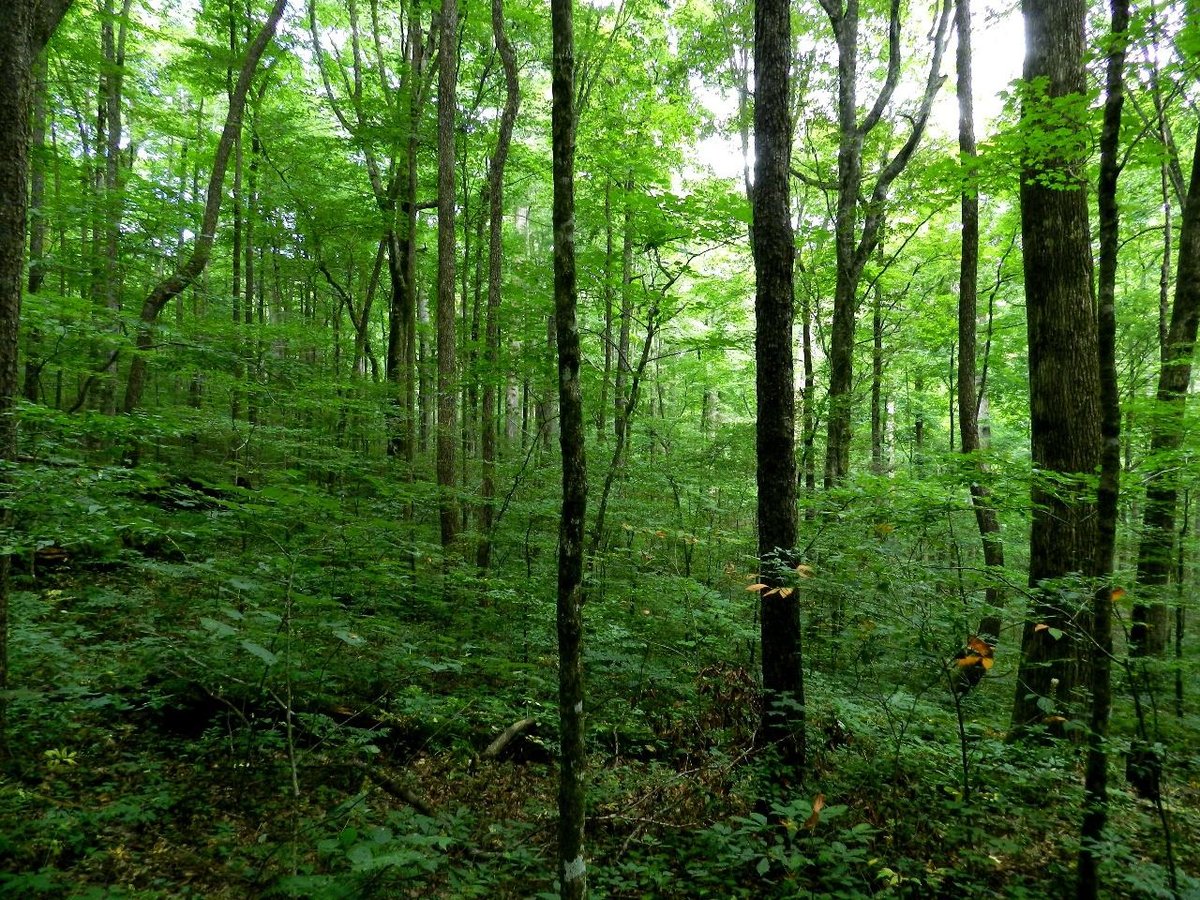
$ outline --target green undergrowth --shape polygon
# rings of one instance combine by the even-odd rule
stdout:
[[[554,895],[557,677],[554,644],[553,553],[544,550],[555,525],[553,506],[518,497],[496,542],[500,563],[489,577],[443,557],[433,543],[429,496],[380,476],[312,491],[286,470],[239,484],[212,471],[182,479],[153,468],[91,467],[66,459],[47,461],[36,477],[63,502],[40,504],[32,488],[23,494],[11,615],[10,761],[0,782],[0,897],[525,897]],[[915,493],[910,508],[826,518],[804,599],[808,659],[808,765],[793,771],[756,746],[755,620],[747,542],[684,484],[684,502],[661,522],[646,521],[629,496],[614,506],[614,535],[591,574],[588,625],[591,887],[598,897],[1057,897],[1071,892],[1081,796],[1080,753],[1075,744],[1009,744],[1003,735],[1015,664],[1004,652],[979,687],[963,698],[961,740],[949,660],[979,609],[960,602],[974,587],[936,564],[948,554],[956,511],[937,492]],[[1113,736],[1113,803],[1104,874],[1112,897],[1168,896],[1161,822],[1153,806],[1134,797],[1120,776],[1119,752],[1128,747],[1133,724],[1119,717]],[[1163,715],[1161,733],[1168,759],[1166,803],[1183,890],[1197,890],[1200,774],[1192,722]],[[505,727],[527,717],[535,722],[493,760],[483,751]],[[830,501],[852,511],[863,498],[848,494]]]

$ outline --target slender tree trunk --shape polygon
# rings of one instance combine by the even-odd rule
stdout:
[[[455,120],[456,106],[458,9],[456,0],[441,0],[439,43],[438,108],[438,286],[437,309],[437,470],[442,547],[447,550],[456,538],[458,523],[458,507],[455,496],[455,436],[457,419],[455,273],[456,259],[455,236],[456,203],[454,170],[456,155]]]
[[[878,244],[889,187],[906,166],[922,137],[932,104],[941,83],[941,61],[950,31],[951,0],[943,0],[932,39],[933,49],[921,104],[903,146],[883,165],[869,190],[864,190],[863,145],[889,106],[900,76],[901,1],[890,0],[887,74],[884,85],[866,115],[860,120],[857,94],[860,17],[858,0],[819,0],[831,23],[838,49],[838,122],[839,144],[835,240],[837,264],[829,359],[830,369],[826,461],[824,479],[827,489],[848,476],[852,417],[853,357],[859,284],[865,263]],[[864,211],[859,209],[859,197],[865,193],[870,197]]]
[[[120,182],[120,141],[122,129],[122,105],[125,47],[131,0],[123,0],[119,15],[120,23],[114,36],[114,21],[115,9],[111,0],[105,1],[101,26],[101,37],[104,71],[101,80],[101,94],[103,133],[97,136],[98,142],[103,137],[104,163],[102,201],[103,229],[103,254],[101,264],[101,288],[105,307],[111,320],[109,328],[116,332],[120,332],[119,317],[121,306],[121,275],[119,269],[119,240],[123,213],[122,190]],[[102,392],[100,407],[108,415],[116,413],[117,374],[118,355],[109,349],[101,374]]]
[[[981,450],[979,423],[980,399],[977,395],[977,352],[979,221],[978,183],[975,173],[978,158],[974,127],[972,65],[972,33],[970,0],[958,0],[956,10],[958,38],[957,63],[960,162],[964,170],[964,184],[961,200],[962,241],[960,263],[958,322],[958,410],[962,453],[969,456]],[[985,595],[987,611],[980,621],[979,635],[993,645],[998,641],[1001,623],[998,613],[1003,598],[994,573],[1005,565],[998,516],[987,489],[979,480],[972,479],[969,489],[986,565],[990,573]]]
[[[173,273],[154,287],[143,303],[137,337],[137,354],[133,359],[128,376],[123,408],[126,413],[131,413],[140,405],[146,381],[146,354],[153,346],[153,327],[162,309],[203,271],[211,256],[222,200],[224,179],[230,154],[241,128],[241,120],[249,87],[263,53],[274,34],[288,0],[276,0],[271,10],[247,51],[229,107],[224,127],[217,147],[207,192],[205,209],[201,227],[189,258],[181,261]]]
[[[642,380],[651,355],[654,339],[659,325],[657,304],[649,310],[647,317],[647,330],[637,365],[630,374],[629,392],[625,405],[619,413],[620,424],[618,428],[612,456],[606,472],[588,547],[587,555],[589,567],[601,549],[608,502],[617,476],[623,465],[630,432],[632,417],[637,408]]]
[[[576,320],[576,282],[574,228],[574,155],[575,145],[573,0],[551,0],[553,44],[552,85],[554,272],[562,469],[562,508],[559,535],[557,609],[559,664],[560,770],[559,777],[558,875],[563,900],[580,900],[587,896],[585,837],[586,764],[583,665],[583,547],[587,489],[584,426],[580,380],[580,343]]]
[[[613,291],[614,244],[612,209],[612,180],[610,176],[606,181],[604,203],[605,229],[605,252],[603,276],[604,316],[603,344],[604,359],[600,398],[597,414],[597,433],[598,441],[604,443],[606,436],[609,386],[613,371],[613,334],[614,302]]]
[[[1058,144],[1027,163],[1020,187],[1029,351],[1032,460],[1034,469],[1029,583],[1036,596],[1025,623],[1013,714],[1014,733],[1045,720],[1060,732],[1062,714],[1046,715],[1046,704],[1070,715],[1079,688],[1087,685],[1087,636],[1091,634],[1090,605],[1079,601],[1080,593],[1065,586],[1060,579],[1089,572],[1097,539],[1094,495],[1087,484],[1100,464],[1100,390],[1086,181],[1086,147],[1073,139],[1087,130],[1083,121],[1054,123]],[[1085,0],[1023,0],[1026,40],[1025,81],[1046,83],[1046,98],[1027,97],[1023,117],[1036,122],[1049,102],[1079,94],[1079,116],[1084,109]],[[1045,172],[1054,173],[1056,184],[1047,184]],[[1069,117],[1062,104],[1055,104],[1056,113]]]
[[[247,172],[244,214],[244,313],[243,320],[245,337],[242,343],[243,366],[245,387],[247,423],[255,425],[258,417],[253,388],[256,378],[254,367],[254,342],[252,333],[255,317],[256,270],[255,265],[255,219],[257,212],[258,197],[257,166],[261,147],[251,119],[250,151]]]
[[[633,309],[633,233],[631,225],[632,213],[632,204],[630,199],[634,186],[632,175],[628,175],[624,184],[625,201],[623,227],[620,326],[617,346],[616,371],[614,383],[614,432],[617,439],[622,440],[622,430],[625,426],[622,416],[626,401],[627,384],[631,370],[630,352]]]
[[[503,0],[491,0],[493,36],[504,72],[506,93],[495,149],[489,165],[489,254],[484,356],[484,386],[482,400],[482,474],[480,520],[480,540],[477,552],[477,567],[485,572],[490,566],[496,490],[495,475],[497,448],[497,396],[500,382],[499,321],[503,251],[504,176],[513,128],[520,102],[519,86],[515,53],[504,29]]]
[[[798,596],[791,588],[791,568],[797,528],[792,320],[794,297],[794,246],[789,197],[791,135],[789,82],[791,46],[790,8],[787,0],[757,0],[755,7],[754,44],[755,80],[754,128],[756,152],[751,240],[756,272],[755,320],[756,392],[756,439],[760,580],[769,587],[761,592],[760,624],[763,677],[765,739],[778,747],[789,764],[805,765],[803,674]]]
[[[1182,446],[1187,395],[1200,316],[1200,136],[1194,154],[1191,178],[1181,217],[1175,296],[1163,349],[1156,396],[1158,412],[1150,421],[1150,448],[1153,459],[1168,460],[1147,476],[1142,535],[1138,551],[1137,585],[1131,633],[1131,651],[1136,654],[1163,655],[1167,647],[1168,623],[1166,588],[1170,580],[1174,554],[1175,522],[1179,483],[1171,458]]]
[[[815,442],[816,426],[814,413],[815,369],[813,358],[812,323],[812,312],[811,296],[809,290],[801,290],[801,342],[803,357],[802,428],[802,463],[805,493],[808,498],[814,497],[816,492],[816,475]],[[810,505],[806,510],[806,518],[811,519],[815,514],[815,508]]]
[[[1115,302],[1119,228],[1117,185],[1120,167],[1119,142],[1124,90],[1124,73],[1130,0],[1110,0],[1112,40],[1107,60],[1106,95],[1100,145],[1101,160],[1097,196],[1098,200],[1100,248],[1098,287],[1098,360],[1100,381],[1102,450],[1097,505],[1097,541],[1090,574],[1097,582],[1093,602],[1091,642],[1090,688],[1092,703],[1084,787],[1085,794],[1078,865],[1077,896],[1080,900],[1096,900],[1100,891],[1099,864],[1106,849],[1101,845],[1108,812],[1107,786],[1108,774],[1107,739],[1112,702],[1111,671],[1112,641],[1112,577],[1116,539],[1121,459],[1119,385],[1116,361],[1116,331]]]
[[[883,333],[882,292],[877,284],[873,295],[872,314],[872,369],[870,411],[871,435],[871,469],[874,474],[882,474],[884,470],[883,455],[882,389],[883,371]]]

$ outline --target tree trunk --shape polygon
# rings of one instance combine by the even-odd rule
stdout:
[[[438,283],[436,340],[437,344],[437,474],[442,545],[444,550],[452,545],[457,534],[458,512],[455,496],[455,447],[457,408],[455,325],[455,272],[456,260],[455,237],[455,140],[458,11],[457,0],[441,0],[439,35],[438,115]]]
[[[758,0],[755,5],[754,46],[755,74],[754,130],[756,151],[751,236],[756,275],[755,318],[756,392],[756,441],[760,578],[770,589],[762,591],[760,617],[764,699],[764,739],[777,746],[788,763],[803,767],[805,759],[803,674],[798,596],[792,588],[790,570],[796,537],[796,484],[792,326],[793,313],[794,247],[789,194],[791,135],[789,92],[791,41],[790,9],[787,0]]]
[[[883,332],[882,293],[880,287],[877,283],[873,296],[872,313],[872,368],[870,410],[871,438],[871,469],[874,474],[882,474],[884,470],[883,455],[882,389],[883,371]]]
[[[863,144],[882,119],[900,79],[901,0],[890,0],[888,60],[885,84],[865,117],[860,121],[857,97],[859,36],[859,5],[857,0],[820,0],[833,28],[838,51],[838,121],[839,143],[835,240],[837,263],[829,361],[830,375],[827,432],[827,452],[824,479],[827,488],[841,482],[849,473],[855,328],[859,284],[865,263],[878,244],[889,187],[906,166],[922,137],[932,104],[941,83],[941,60],[948,38],[952,2],[943,0],[932,39],[933,49],[921,104],[903,146],[883,166],[869,191],[864,191]],[[864,210],[859,210],[859,197],[866,192],[870,196]]]
[[[13,462],[17,454],[17,433],[14,409],[17,387],[20,305],[24,283],[25,239],[27,220],[30,133],[29,119],[33,88],[33,65],[69,7],[70,0],[12,0],[6,5],[4,28],[0,29],[0,465]],[[7,757],[8,615],[10,555],[0,555],[0,758]],[[6,508],[0,515],[0,525],[11,528],[11,512]]]
[[[477,567],[485,572],[490,566],[496,490],[495,477],[497,442],[497,397],[501,377],[499,347],[499,320],[503,250],[504,176],[513,128],[520,103],[518,73],[514,49],[504,30],[503,0],[491,0],[493,35],[504,73],[506,93],[495,150],[489,163],[489,253],[484,356],[484,386],[482,400],[482,480],[479,530],[481,534],[477,552]]]
[[[959,140],[960,162],[964,170],[964,184],[961,199],[962,238],[960,264],[958,323],[958,402],[961,451],[968,456],[977,453],[982,447],[979,426],[980,399],[977,395],[977,347],[979,223],[978,180],[974,175],[978,159],[974,129],[972,68],[972,40],[970,0],[958,0],[956,11],[958,36],[957,69],[959,108]],[[1005,565],[998,517],[987,488],[974,478],[969,487],[985,563],[989,571],[985,597],[987,608],[978,628],[979,635],[992,645],[998,641],[1001,623],[998,613],[1002,600],[996,572]]]
[[[120,141],[122,129],[122,104],[125,49],[131,0],[123,0],[119,15],[120,23],[114,36],[114,19],[116,15],[112,0],[106,0],[101,23],[101,46],[104,70],[101,79],[102,133],[97,136],[103,139],[104,167],[102,182],[103,252],[101,265],[102,293],[104,305],[110,319],[109,329],[120,333],[119,317],[121,308],[121,275],[119,269],[119,243],[123,213],[122,187],[120,183]],[[116,413],[117,370],[118,356],[114,350],[106,350],[101,376],[102,392],[100,407],[107,415]]]
[[[1097,540],[1090,574],[1096,581],[1092,613],[1090,686],[1092,704],[1084,785],[1085,794],[1078,865],[1077,896],[1081,900],[1095,900],[1100,894],[1099,864],[1105,849],[1101,844],[1107,817],[1108,729],[1112,703],[1111,668],[1112,644],[1112,577],[1117,524],[1121,458],[1119,388],[1116,360],[1115,296],[1119,241],[1119,212],[1117,202],[1117,185],[1120,168],[1119,141],[1124,91],[1124,72],[1130,0],[1110,0],[1112,39],[1107,59],[1106,96],[1100,144],[1101,157],[1098,190],[1100,245],[1098,289],[1098,358],[1101,398],[1101,465],[1097,504]]]
[[[208,185],[203,221],[191,254],[187,260],[181,261],[174,272],[155,286],[143,303],[136,342],[138,352],[133,359],[127,381],[123,407],[125,413],[131,413],[140,405],[145,385],[147,369],[146,354],[153,346],[153,326],[165,305],[188,286],[205,268],[211,255],[222,201],[224,177],[233,145],[241,129],[241,120],[249,87],[262,55],[273,36],[288,0],[276,0],[271,11],[247,51],[229,107],[224,126],[215,154],[213,168]]]
[[[1091,634],[1090,605],[1060,579],[1089,572],[1097,535],[1094,496],[1087,484],[1100,463],[1100,388],[1086,181],[1086,146],[1074,137],[1086,133],[1086,123],[1068,117],[1085,115],[1084,0],[1023,0],[1026,34],[1025,82],[1044,82],[1047,98],[1027,97],[1022,115],[1029,122],[1046,115],[1046,104],[1079,95],[1078,104],[1053,107],[1066,120],[1053,123],[1057,144],[1026,163],[1020,187],[1029,351],[1032,461],[1034,469],[1029,583],[1036,597],[1025,623],[1013,715],[1014,733],[1045,720],[1058,732],[1080,688],[1086,685],[1087,635]]]
[[[33,103],[31,142],[34,155],[30,162],[29,223],[29,264],[27,294],[31,297],[39,292],[45,279],[46,265],[45,169],[44,156],[41,152],[45,146],[46,123],[47,62],[44,54],[38,54],[32,81]],[[40,376],[44,361],[37,360],[36,351],[40,350],[41,336],[37,329],[29,328],[27,334],[24,373],[23,394],[26,400],[32,403],[38,402],[40,394]]]
[[[614,316],[613,291],[614,241],[612,210],[612,178],[606,179],[604,201],[605,239],[605,252],[603,274],[604,319],[602,343],[604,352],[604,358],[600,397],[597,413],[597,438],[602,444],[606,440],[607,417],[609,398],[608,393],[613,371],[613,320]]]
[[[632,210],[630,199],[633,189],[632,175],[628,175],[624,184],[625,202],[623,225],[621,294],[620,321],[614,387],[614,433],[618,440],[623,439],[622,430],[625,426],[622,416],[627,399],[626,392],[631,369],[630,352],[633,309],[632,273],[633,236],[631,224]]]
[[[1182,447],[1187,394],[1192,372],[1192,362],[1200,317],[1200,136],[1194,154],[1191,178],[1183,208],[1177,256],[1178,262],[1175,291],[1158,379],[1157,396],[1158,413],[1150,420],[1150,454],[1163,463],[1148,475],[1137,569],[1137,588],[1131,633],[1131,651],[1136,655],[1164,655],[1168,640],[1168,620],[1166,588],[1170,580],[1174,554],[1175,520],[1179,486],[1173,455]]]
[[[586,789],[584,780],[586,765],[582,636],[583,581],[583,546],[587,488],[583,414],[580,381],[580,343],[576,320],[577,299],[574,233],[574,157],[575,145],[573,0],[551,0],[553,44],[552,85],[553,207],[555,312],[557,336],[562,476],[562,504],[558,551],[557,628],[559,659],[560,768],[559,778],[558,873],[563,900],[582,900],[587,894],[584,834]]]

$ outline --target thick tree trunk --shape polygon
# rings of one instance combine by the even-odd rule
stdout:
[[[979,427],[980,400],[977,395],[977,346],[979,223],[978,182],[974,175],[977,157],[973,109],[971,0],[958,0],[956,10],[958,38],[957,71],[959,110],[959,143],[960,159],[966,179],[961,198],[961,230],[960,287],[958,313],[958,402],[961,451],[968,456],[978,452],[982,445]],[[981,637],[993,645],[998,641],[1001,623],[998,612],[1002,599],[996,572],[1005,565],[998,517],[986,486],[973,479],[969,489],[982,546],[984,561],[990,572],[985,597],[988,610],[982,618],[978,630]]]
[[[45,147],[46,131],[46,95],[47,62],[44,54],[39,54],[32,83],[33,107],[31,139],[34,156],[30,163],[30,183],[29,200],[31,220],[29,224],[29,266],[27,292],[30,297],[39,292],[44,281],[46,270],[46,237],[47,231],[44,207],[45,201],[45,164],[40,151]],[[36,357],[41,344],[41,336],[38,330],[31,328],[27,330],[23,390],[24,398],[33,404],[39,400],[41,370],[44,362]]]
[[[1095,900],[1100,894],[1099,864],[1105,851],[1101,843],[1108,813],[1107,784],[1108,762],[1107,739],[1112,702],[1111,669],[1112,643],[1112,577],[1116,539],[1121,458],[1119,388],[1116,355],[1115,293],[1119,242],[1118,177],[1120,169],[1119,141],[1124,91],[1124,71],[1130,0],[1111,0],[1112,40],[1107,60],[1106,97],[1100,144],[1101,153],[1098,198],[1100,245],[1098,289],[1098,357],[1101,397],[1101,467],[1097,503],[1097,540],[1090,573],[1096,581],[1092,613],[1090,687],[1092,704],[1084,787],[1085,795],[1078,866],[1077,897],[1081,900]]]
[[[447,550],[455,541],[458,525],[458,505],[455,496],[455,441],[457,420],[455,274],[456,258],[455,235],[456,202],[454,169],[456,150],[455,126],[456,110],[458,6],[456,0],[442,0],[439,30],[438,121],[438,276],[437,319],[437,473],[442,547]]]
[[[1029,584],[1037,596],[1025,622],[1013,715],[1014,732],[1044,720],[1057,727],[1087,682],[1088,637],[1091,632],[1091,611],[1083,593],[1065,586],[1060,579],[1089,572],[1097,537],[1094,493],[1087,486],[1100,464],[1100,389],[1098,371],[1097,330],[1092,289],[1092,261],[1085,176],[1087,147],[1074,137],[1087,132],[1084,121],[1057,123],[1058,145],[1034,159],[1027,159],[1021,185],[1022,234],[1029,345],[1032,463],[1034,468]],[[1027,97],[1024,118],[1035,121],[1049,102],[1079,94],[1078,115],[1085,115],[1084,0],[1023,0],[1027,46],[1024,80],[1046,84],[1046,98]]]
[[[587,894],[585,839],[586,762],[582,635],[584,536],[587,489],[584,426],[580,380],[580,343],[576,320],[577,299],[574,233],[574,155],[575,145],[573,0],[551,0],[553,43],[552,84],[554,274],[562,469],[562,504],[558,552],[557,625],[559,664],[560,770],[559,777],[558,873],[563,900],[582,900]]]
[[[211,255],[223,196],[223,185],[230,154],[241,128],[241,120],[247,94],[259,62],[282,16],[287,0],[276,0],[271,11],[247,51],[229,107],[224,127],[215,152],[213,168],[208,185],[203,221],[190,256],[181,262],[173,273],[155,286],[143,303],[136,341],[137,349],[129,371],[123,406],[125,413],[131,413],[140,405],[147,374],[146,354],[153,348],[153,326],[165,305],[186,288],[205,268]]]
[[[791,135],[789,86],[791,43],[790,9],[787,0],[758,0],[755,5],[754,48],[755,72],[754,134],[756,151],[754,189],[752,195],[753,225],[751,236],[756,275],[755,317],[756,389],[757,394],[756,439],[760,580],[771,588],[760,593],[765,739],[778,747],[787,761],[801,767],[805,760],[803,675],[798,597],[790,584],[797,525],[792,322],[793,318],[794,246],[789,194]]]
[[[0,29],[0,465],[12,462],[17,455],[16,426],[14,404],[18,388],[18,347],[20,312],[24,275],[29,166],[29,116],[32,97],[33,65],[67,10],[71,0],[13,0],[6,5],[4,27]],[[7,756],[8,626],[8,586],[11,556],[0,554],[0,758]],[[0,525],[11,526],[11,513],[6,509],[0,515]],[[0,490],[7,490],[1,479]]]
[[[495,477],[497,446],[497,398],[500,383],[499,322],[503,249],[504,176],[513,128],[520,102],[518,75],[514,49],[504,30],[503,0],[492,0],[492,31],[504,72],[506,93],[495,150],[489,163],[489,253],[484,355],[484,384],[482,400],[482,480],[479,530],[481,535],[477,551],[477,567],[485,572],[490,566],[496,490]]]

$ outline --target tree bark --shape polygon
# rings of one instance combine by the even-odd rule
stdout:
[[[961,245],[958,318],[958,403],[961,452],[968,457],[982,448],[979,426],[980,401],[977,392],[977,351],[979,224],[978,182],[976,171],[978,160],[974,127],[972,65],[971,0],[957,0],[956,21],[958,35],[957,68],[959,111],[959,149],[964,181],[961,199]],[[998,517],[987,487],[973,478],[969,490],[982,545],[984,561],[989,573],[985,596],[987,611],[982,618],[978,630],[981,637],[993,645],[998,641],[1001,623],[998,613],[1002,598],[995,573],[1005,565]],[[977,468],[982,477],[983,467],[980,463]]]
[[[1086,179],[1087,148],[1077,135],[1086,134],[1084,0],[1023,0],[1026,35],[1025,82],[1045,84],[1046,98],[1027,96],[1022,116],[1032,122],[1046,113],[1047,100],[1062,118],[1051,133],[1038,136],[1054,145],[1034,157],[1028,148],[1021,185],[1022,236],[1028,328],[1033,478],[1029,584],[1036,596],[1025,623],[1013,715],[1014,734],[1045,720],[1057,731],[1082,685],[1086,685],[1087,635],[1091,633],[1090,607],[1079,590],[1071,590],[1061,579],[1089,572],[1097,537],[1094,493],[1086,486],[1100,463],[1100,394]]]
[[[552,78],[552,109],[554,276],[562,469],[562,505],[558,547],[557,628],[559,659],[560,778],[559,782],[558,871],[563,900],[582,900],[587,894],[585,839],[586,761],[582,637],[584,530],[587,490],[584,427],[580,379],[580,342],[576,319],[577,295],[574,226],[574,160],[575,144],[573,0],[551,0],[553,47]]]
[[[102,133],[96,137],[103,140],[104,168],[102,179],[103,254],[101,264],[101,288],[104,305],[110,319],[109,328],[120,333],[119,316],[121,308],[121,275],[119,269],[119,243],[123,213],[122,187],[120,177],[120,141],[122,129],[122,105],[125,50],[131,0],[123,0],[119,14],[115,11],[112,0],[106,0],[101,23],[101,47],[103,62],[100,91]],[[102,386],[101,409],[110,416],[116,412],[118,354],[106,349],[107,362],[100,375]],[[114,35],[114,19],[119,16],[120,23]]]
[[[794,297],[794,247],[789,190],[792,127],[789,112],[791,36],[790,9],[788,0],[756,0],[754,30],[755,98],[754,110],[755,160],[751,239],[755,266],[756,440],[760,580],[770,588],[761,592],[760,633],[764,692],[764,739],[777,746],[787,762],[802,767],[805,761],[803,676],[798,596],[789,588],[797,525],[792,322]]]
[[[203,271],[209,261],[215,237],[223,195],[223,185],[230,154],[241,128],[241,121],[247,94],[259,62],[282,16],[287,0],[275,0],[274,5],[250,46],[242,65],[215,154],[213,168],[208,185],[204,215],[199,234],[188,259],[181,261],[174,272],[155,286],[143,303],[136,342],[137,348],[128,376],[123,406],[124,412],[131,413],[140,405],[145,385],[147,370],[146,355],[153,346],[153,327],[162,309]]]
[[[827,433],[827,452],[824,479],[827,489],[843,480],[849,474],[853,376],[853,357],[859,284],[865,263],[878,244],[889,188],[908,163],[921,140],[933,101],[941,84],[941,60],[948,39],[952,2],[943,0],[932,39],[933,49],[921,103],[904,144],[877,174],[864,210],[859,209],[860,196],[864,193],[863,146],[890,103],[900,76],[901,1],[890,0],[888,63],[885,83],[865,117],[860,122],[857,95],[860,16],[858,0],[820,0],[833,28],[838,51],[838,119],[839,141],[835,239],[837,266],[829,358],[830,376]]]
[[[1097,192],[1100,246],[1098,289],[1098,358],[1101,398],[1101,460],[1097,507],[1097,540],[1090,574],[1096,581],[1092,612],[1090,688],[1092,702],[1084,785],[1085,793],[1078,864],[1077,893],[1078,900],[1096,900],[1100,890],[1099,865],[1105,850],[1101,844],[1108,813],[1107,784],[1108,760],[1107,739],[1112,702],[1111,667],[1112,645],[1112,577],[1116,539],[1121,459],[1119,387],[1116,359],[1115,296],[1119,241],[1119,213],[1116,187],[1120,170],[1119,142],[1124,92],[1124,73],[1130,0],[1111,0],[1111,40],[1106,69],[1106,95],[1100,143],[1100,171]]]
[[[20,308],[25,271],[25,240],[27,219],[30,131],[29,127],[34,65],[70,5],[70,0],[12,0],[5,6],[5,23],[0,32],[0,464],[9,464],[17,455],[17,432],[13,406],[18,392],[18,357]],[[10,555],[0,555],[0,758],[7,756],[8,620]],[[11,514],[6,507],[0,515],[0,525],[11,526]],[[8,493],[7,477],[0,478],[0,492]]]
[[[489,253],[484,356],[485,361],[484,386],[482,400],[482,434],[481,438],[482,474],[480,520],[479,524],[481,536],[477,551],[477,567],[485,572],[490,566],[496,489],[495,476],[497,445],[497,398],[501,376],[499,346],[499,320],[503,250],[504,176],[513,129],[520,102],[518,74],[514,49],[504,29],[503,0],[491,0],[492,28],[505,79],[505,101],[501,116],[496,146],[489,164]]]
[[[437,360],[437,473],[442,547],[448,549],[457,536],[458,506],[455,496],[455,445],[457,412],[455,279],[456,273],[455,221],[456,215],[455,165],[456,145],[455,129],[456,109],[458,8],[456,0],[441,0],[439,35],[438,117],[438,273],[436,323]]]
[[[31,145],[34,155],[30,162],[29,210],[31,219],[29,226],[29,263],[27,293],[30,297],[39,292],[44,281],[46,270],[46,238],[47,232],[45,212],[45,164],[42,152],[45,146],[46,122],[47,61],[44,54],[38,54],[32,81],[32,118]],[[23,390],[24,399],[34,404],[39,400],[41,370],[44,363],[36,358],[35,352],[41,348],[41,334],[35,327],[27,330]]]
[[[1200,316],[1200,136],[1194,152],[1192,173],[1183,208],[1177,254],[1177,271],[1175,291],[1159,374],[1156,398],[1158,409],[1150,421],[1150,450],[1152,458],[1162,461],[1147,477],[1142,535],[1139,546],[1131,650],[1136,655],[1164,655],[1168,641],[1168,609],[1165,589],[1170,581],[1174,555],[1175,523],[1179,484],[1171,458],[1182,446],[1187,395]]]

